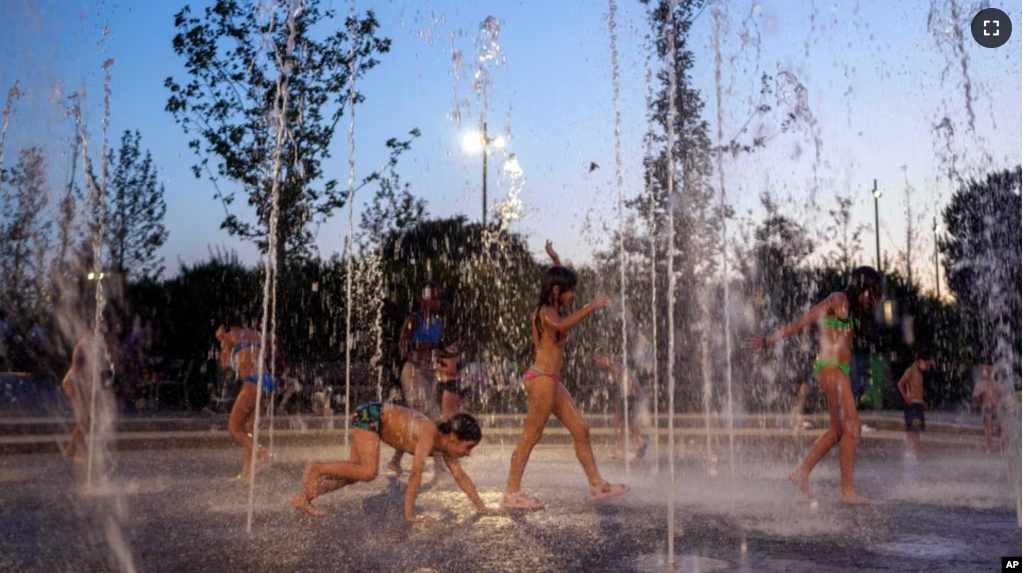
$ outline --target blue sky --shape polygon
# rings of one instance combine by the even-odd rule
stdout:
[[[942,174],[954,154],[958,172],[967,178],[1021,163],[1021,32],[1019,6],[996,3],[1017,24],[1010,42],[998,49],[981,48],[969,35],[968,23],[976,9],[952,1],[802,3],[736,1],[711,4],[697,19],[690,44],[697,57],[692,82],[702,93],[713,140],[718,134],[718,86],[722,92],[720,121],[725,140],[736,134],[760,101],[760,76],[772,75],[771,112],[756,115],[740,139],[775,134],[758,153],[723,160],[726,198],[742,212],[757,208],[756,196],[771,188],[791,215],[817,230],[836,194],[854,196],[856,221],[872,226],[864,236],[863,261],[873,263],[873,178],[882,189],[882,250],[904,248],[906,178],[914,188],[913,215],[927,221],[923,240],[911,250],[931,253],[930,220],[948,199],[953,187]],[[618,222],[608,3],[588,1],[459,2],[445,1],[357,1],[358,10],[375,9],[384,35],[393,39],[392,49],[358,86],[367,101],[355,110],[356,178],[374,169],[385,157],[383,141],[417,126],[423,133],[398,169],[435,216],[464,214],[475,221],[480,213],[481,157],[467,154],[459,147],[463,133],[475,128],[484,105],[468,84],[479,25],[488,15],[498,18],[504,65],[492,67],[485,114],[491,131],[511,135],[506,151],[492,154],[488,196],[500,200],[513,185],[501,172],[505,153],[515,153],[524,173],[521,195],[525,216],[511,228],[527,235],[537,255],[549,237],[570,261],[585,261]],[[234,249],[248,262],[257,258],[253,248],[218,230],[225,208],[213,199],[212,184],[192,177],[187,138],[165,110],[164,78],[185,79],[180,59],[172,52],[173,16],[184,2],[89,2],[65,0],[15,0],[0,23],[0,87],[4,95],[16,78],[24,95],[14,104],[4,161],[8,166],[19,146],[42,145],[59,158],[71,129],[56,101],[85,85],[90,146],[97,150],[102,140],[103,61],[112,57],[110,139],[115,144],[123,129],[137,129],[159,165],[167,193],[169,240],[164,252],[169,268],[205,258],[211,247]],[[640,189],[647,90],[643,7],[638,2],[620,1],[617,11],[623,191],[629,197]],[[778,99],[795,83],[777,84],[778,77],[792,77],[805,88],[806,113],[786,134],[777,131],[796,98]],[[318,244],[323,256],[341,250],[348,225],[345,211],[319,229]],[[327,172],[345,183],[348,170],[347,124],[337,135]],[[943,24],[955,8],[966,35],[960,51]],[[947,117],[956,134],[950,141],[933,128]],[[59,160],[52,180],[58,188],[66,170]],[[721,54],[721,82],[716,82],[714,60]],[[453,65],[454,50],[463,53],[463,68]],[[373,191],[369,187],[355,200],[358,208]],[[347,14],[349,2],[333,2],[334,9]],[[930,276],[926,259],[913,271]],[[450,119],[457,108],[462,122]]]

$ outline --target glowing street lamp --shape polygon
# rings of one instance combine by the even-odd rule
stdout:
[[[882,194],[880,190],[877,187],[877,181],[875,178],[872,193],[875,199],[875,224],[876,244],[877,270],[881,272],[880,244],[879,233],[879,210],[878,201]]]
[[[487,196],[487,170],[488,148],[492,143],[494,147],[501,149],[506,145],[506,141],[502,136],[489,137],[487,133],[487,124],[484,120],[482,124],[482,134],[475,132],[471,132],[465,135],[462,142],[463,150],[468,153],[474,153],[477,151],[482,151],[482,224],[486,226]]]

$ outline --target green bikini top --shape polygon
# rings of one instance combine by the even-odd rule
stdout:
[[[823,319],[822,323],[824,326],[844,331],[852,331],[859,327],[859,320],[851,316],[844,319],[836,317]]]

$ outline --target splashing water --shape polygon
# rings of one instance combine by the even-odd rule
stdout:
[[[352,338],[351,332],[352,316],[352,253],[354,238],[355,158],[355,138],[356,64],[355,54],[357,47],[358,35],[355,29],[355,17],[356,9],[354,0],[350,3],[350,20],[352,24],[349,29],[351,41],[349,57],[349,73],[350,79],[348,104],[350,120],[348,134],[348,145],[349,149],[348,164],[348,227],[349,233],[346,245],[347,250],[346,295],[347,299],[346,312],[345,363],[345,445],[349,446],[349,419],[351,411],[351,360]]]
[[[626,219],[623,186],[621,144],[621,113],[619,106],[620,83],[617,26],[615,18],[617,9],[615,0],[609,0],[608,24],[610,39],[612,76],[612,104],[614,116],[615,162],[615,185],[617,193],[617,214],[618,218],[620,289],[622,294],[621,309],[621,359],[622,371],[620,392],[623,399],[623,420],[630,420],[630,398],[628,372],[628,323],[626,318],[627,298],[625,231],[625,223]],[[630,424],[623,422],[623,458],[625,462],[626,476],[630,476],[629,448],[630,443],[629,428]]]
[[[288,34],[285,53],[281,54],[272,49],[273,44],[272,33],[274,26],[270,26],[264,41],[274,54],[279,75],[276,81],[274,103],[269,113],[268,123],[274,127],[275,142],[272,162],[268,166],[265,177],[269,179],[270,186],[271,214],[268,229],[263,295],[261,327],[262,340],[257,367],[257,380],[262,380],[266,362],[267,340],[273,342],[274,333],[268,333],[268,324],[276,324],[276,319],[269,316],[276,313],[276,307],[270,309],[271,297],[278,274],[278,250],[285,247],[278,242],[277,233],[280,215],[280,193],[284,140],[292,134],[288,120],[289,104],[289,83],[296,36],[296,19],[304,9],[304,1],[293,0],[289,6],[284,24]],[[252,454],[250,459],[248,493],[248,509],[246,521],[246,532],[251,535],[255,500],[255,479],[257,472],[262,391],[257,383],[252,440]],[[264,16],[268,17],[271,23],[275,21],[275,6],[269,2],[263,5]]]
[[[668,498],[668,564],[673,567],[675,560],[674,540],[676,475],[674,422],[675,416],[675,331],[674,312],[676,296],[674,258],[675,260],[675,221],[676,199],[674,187],[674,151],[676,104],[676,94],[678,87],[675,63],[676,57],[676,24],[675,18],[676,0],[670,0],[664,38],[668,45],[668,53],[665,64],[668,69],[669,85],[669,108],[667,126],[667,177],[666,194],[668,207],[667,268],[668,280],[667,311],[668,348],[667,381],[669,390],[668,409],[668,420],[669,480],[671,494]]]
[[[965,40],[964,29],[969,29],[972,16],[988,5],[981,2],[972,3],[969,8],[963,9],[956,0],[932,0],[927,19],[927,27],[940,50],[950,52],[951,58],[957,62],[962,75],[963,102],[968,118],[968,125],[971,132],[975,130],[975,120],[973,88],[969,72],[969,55],[964,45]],[[949,60],[941,74],[943,82],[947,78],[953,66],[953,62]]]
[[[722,96],[720,34],[723,13],[716,8],[712,11],[713,21],[713,44],[715,55],[715,86],[718,146],[722,150],[716,153],[719,179],[720,211],[722,215],[721,244],[721,282],[723,289],[723,304],[726,309],[730,306],[730,281],[728,275],[728,236],[727,217],[723,216],[727,208],[725,172],[723,165],[725,144],[724,137],[723,98]],[[735,457],[735,430],[734,425],[735,415],[733,394],[731,332],[731,314],[726,311],[723,328],[726,396],[728,412],[728,423],[730,486],[734,489],[736,468]],[[709,351],[706,347],[707,341],[703,334],[705,385],[705,408],[709,413],[710,401],[710,376]],[[705,322],[710,324],[708,295],[704,288],[703,314]],[[707,422],[708,444],[710,428]]]
[[[91,242],[92,276],[96,277],[93,322],[92,332],[82,339],[90,342],[83,346],[90,369],[88,374],[90,393],[88,397],[89,424],[87,445],[86,476],[83,493],[99,497],[103,504],[104,535],[121,570],[131,573],[136,570],[132,553],[123,533],[122,523],[127,517],[123,489],[111,479],[109,445],[114,439],[113,429],[116,413],[114,405],[100,385],[108,374],[102,371],[104,365],[111,364],[109,354],[112,349],[107,348],[106,337],[108,329],[118,327],[106,321],[107,298],[104,289],[103,242],[106,214],[106,206],[103,197],[106,185],[110,82],[111,78],[109,69],[113,64],[113,59],[107,59],[102,66],[104,73],[104,108],[102,158],[99,183],[95,180],[88,152],[89,135],[84,125],[80,106],[76,103],[72,111],[81,140],[83,167],[89,187],[86,212],[94,214]],[[72,328],[66,333],[73,344],[77,344],[83,328],[72,323]]]

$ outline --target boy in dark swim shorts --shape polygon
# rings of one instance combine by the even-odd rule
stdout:
[[[915,359],[898,382],[897,387],[905,402],[905,416],[907,455],[915,458],[919,447],[920,433],[926,431],[924,412],[927,404],[924,400],[923,379],[923,373],[931,368],[933,361],[928,353],[922,351],[917,353]]]

